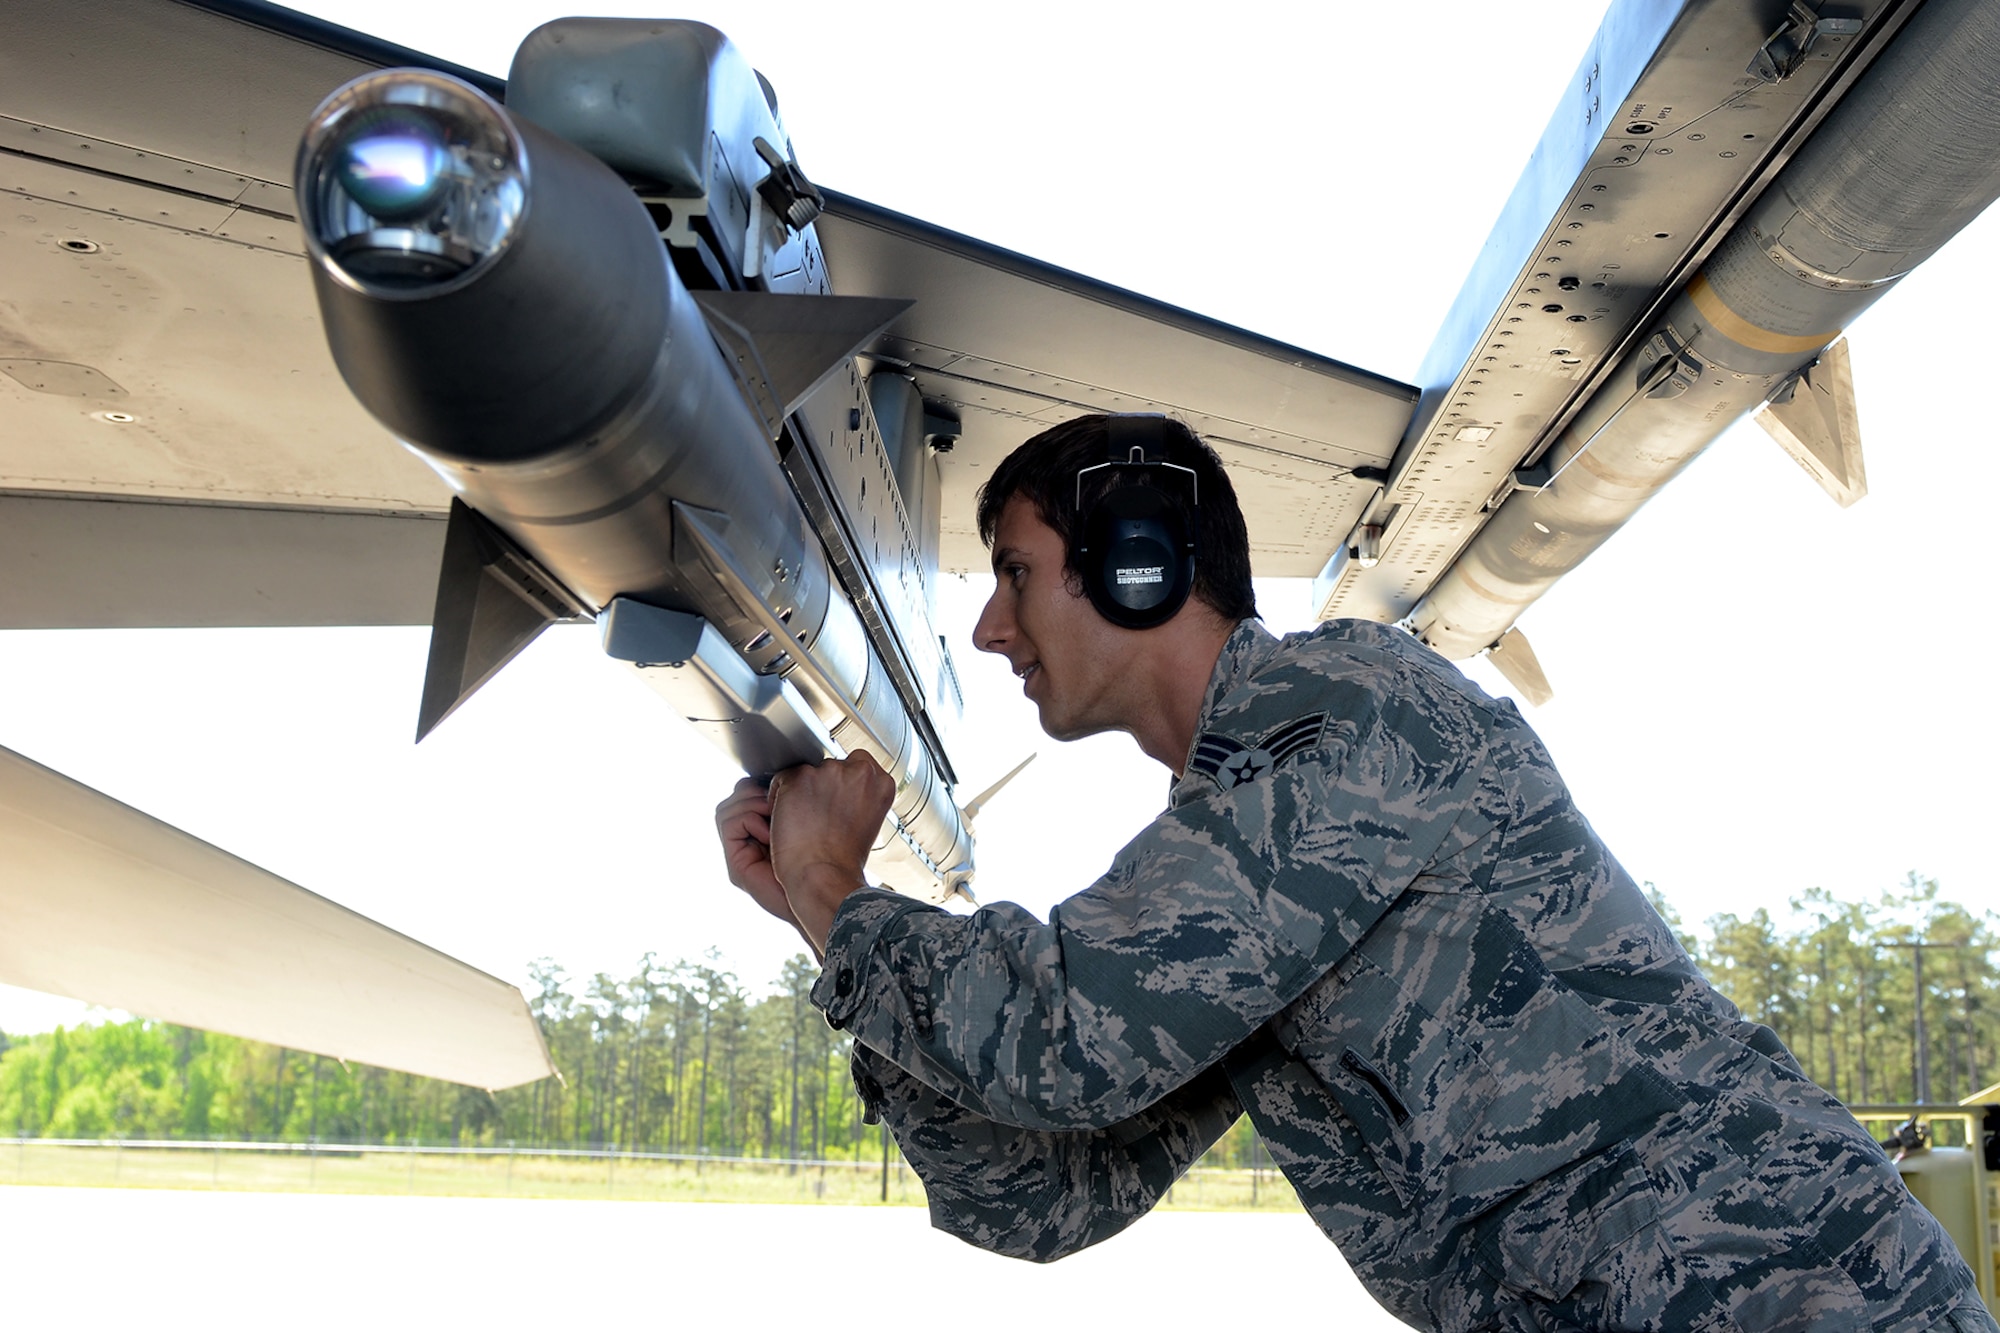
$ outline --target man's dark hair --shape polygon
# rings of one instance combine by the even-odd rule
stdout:
[[[1031,503],[1040,519],[1062,538],[1067,552],[1074,549],[1078,522],[1077,478],[1081,470],[1106,461],[1109,437],[1106,415],[1076,417],[1030,438],[1005,458],[978,492],[977,519],[981,538],[990,549],[1005,504],[1018,495]],[[1192,595],[1224,619],[1232,622],[1256,615],[1247,529],[1232,486],[1219,457],[1184,423],[1168,418],[1163,427],[1164,461],[1191,469],[1196,475],[1196,567]],[[1087,506],[1107,489],[1113,473],[1109,468],[1085,478],[1082,502]],[[1162,487],[1184,521],[1193,498],[1181,487]],[[1071,580],[1081,581],[1065,555],[1065,569]]]

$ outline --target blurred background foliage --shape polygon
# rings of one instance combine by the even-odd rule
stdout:
[[[761,991],[746,987],[715,954],[666,964],[647,954],[628,977],[571,978],[551,959],[536,963],[530,1003],[563,1078],[491,1094],[481,1091],[149,1020],[105,1021],[0,1041],[0,1133],[33,1138],[212,1139],[368,1144],[553,1147],[840,1161],[873,1158],[883,1151],[879,1127],[866,1125],[847,1070],[848,1038],[828,1028],[807,999],[817,969],[799,954]],[[1841,902],[1814,888],[1794,897],[1787,917],[1716,915],[1691,934],[1656,891],[1654,901],[1717,987],[1754,1020],[1774,1028],[1813,1079],[1848,1103],[1959,1100],[1993,1081],[2000,1056],[2000,993],[1994,917],[1943,898],[1936,882],[1913,875],[1870,902]],[[1212,1168],[1265,1165],[1245,1120],[1203,1162]],[[1917,956],[1923,966],[1923,1059],[1917,1044]]]

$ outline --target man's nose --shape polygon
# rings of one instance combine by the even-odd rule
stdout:
[[[974,646],[980,651],[1004,653],[1012,631],[1011,618],[1002,606],[1002,592],[998,587],[988,600],[974,626],[973,635]]]

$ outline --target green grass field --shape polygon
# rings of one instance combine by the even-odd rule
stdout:
[[[621,1157],[551,1157],[524,1152],[484,1155],[321,1148],[318,1152],[211,1149],[195,1144],[174,1147],[60,1146],[30,1142],[0,1143],[0,1184],[239,1191],[702,1202],[924,1206],[922,1182],[899,1160],[888,1167],[886,1197],[881,1163],[793,1165],[735,1160],[669,1161]],[[1161,1206],[1182,1211],[1298,1211],[1297,1198],[1276,1170],[1197,1170],[1181,1181]]]

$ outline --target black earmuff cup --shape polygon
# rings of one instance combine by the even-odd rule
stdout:
[[[1093,505],[1085,518],[1080,572],[1093,605],[1107,620],[1124,628],[1143,629],[1161,625],[1178,613],[1192,589],[1193,554],[1180,519],[1162,493],[1148,486],[1128,485],[1114,488]]]

